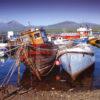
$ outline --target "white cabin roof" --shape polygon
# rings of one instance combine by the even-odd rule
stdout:
[[[89,31],[93,31],[91,30],[93,29],[85,27],[81,27],[76,30],[79,32]]]
[[[88,31],[88,29],[84,27],[81,27],[76,30],[78,31]]]

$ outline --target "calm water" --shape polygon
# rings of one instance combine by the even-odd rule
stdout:
[[[15,60],[11,58],[0,58],[0,83],[1,85],[4,81],[7,75],[11,76],[9,75],[11,74],[10,70],[11,70],[11,66],[13,66],[15,62]],[[18,71],[17,66],[13,74],[12,75],[11,80],[10,78],[9,84],[14,84],[14,86],[17,82],[18,77],[17,79],[18,75]],[[25,69],[25,67],[22,63],[21,65],[20,70],[21,75],[20,73],[21,79],[23,74],[23,73]],[[7,73],[10,72],[10,73],[10,74]],[[6,84],[6,81],[5,82]]]
[[[95,64],[95,69],[93,73],[93,87],[98,88],[100,88],[100,49],[95,47],[94,48],[96,61]],[[15,61],[15,60],[10,58],[4,59],[5,58],[0,58],[0,83],[1,85],[7,75],[12,65]],[[10,80],[9,84],[16,84],[17,82],[18,72],[17,67],[13,74]],[[21,79],[24,71],[25,71],[25,67],[22,63],[21,65],[21,71],[20,69],[21,75]]]
[[[93,86],[97,88],[100,88],[100,48],[96,48],[94,49],[95,53],[95,58],[96,60],[95,65],[95,69],[93,75]]]

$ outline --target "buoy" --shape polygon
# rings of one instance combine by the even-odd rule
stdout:
[[[62,78],[61,77],[57,75],[56,78],[57,82],[58,81]]]
[[[58,65],[60,65],[60,61],[58,60],[56,60],[55,64]]]

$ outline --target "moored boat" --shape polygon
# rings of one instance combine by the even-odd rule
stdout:
[[[0,48],[0,57],[8,56],[7,55],[7,50],[8,52],[7,48]]]
[[[7,44],[8,46],[7,40],[5,35],[1,35],[0,38],[0,57],[2,57],[8,54],[5,52],[9,51],[7,49]]]
[[[79,75],[81,73],[85,70],[91,66],[95,63],[95,59],[93,50],[91,49],[90,45],[86,44],[78,44],[78,45],[72,48],[67,49],[69,48],[62,49],[64,50],[59,51],[59,56],[58,58],[62,68],[70,75],[73,80],[75,80]]]
[[[64,37],[58,36],[60,37],[56,37],[56,39],[52,42],[55,42],[53,43],[59,47],[57,48],[61,48],[62,46],[65,47],[72,47],[73,45],[73,41],[65,39],[62,38]]]
[[[92,31],[92,29],[87,26],[85,27],[80,27],[77,29],[77,33],[80,35],[80,39],[77,40],[79,41],[75,40],[78,42],[78,41],[83,43],[87,43],[89,38],[91,38],[93,36]]]
[[[17,53],[20,52],[20,58],[21,62],[23,62],[30,70],[35,77],[36,75],[38,79],[41,80],[41,77],[47,75],[52,69],[54,64],[54,60],[55,62],[58,47],[56,46],[52,43],[48,42],[48,41],[45,30],[41,28],[42,29],[27,30],[29,31],[23,32],[21,34],[21,39],[20,37],[22,44],[23,45],[19,48]]]
[[[100,48],[100,39],[96,38],[91,38],[93,39],[89,39],[88,43],[92,45]]]
[[[61,35],[64,39],[71,40],[79,39],[80,38],[80,34],[76,33],[62,33]]]

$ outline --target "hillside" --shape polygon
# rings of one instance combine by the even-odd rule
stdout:
[[[7,23],[5,23],[1,22],[0,25],[0,33],[5,33],[3,32],[12,31],[10,30],[15,31],[20,31],[24,29],[26,27],[24,25],[18,22],[13,20],[14,21],[11,21]]]
[[[81,27],[79,26],[85,26],[83,27],[87,26],[92,28],[94,32],[95,31],[99,31],[100,33],[100,25],[93,23],[84,22],[86,23],[80,23],[69,21],[64,21],[66,22],[62,22],[50,25],[46,26],[42,26],[46,29],[47,33],[51,33],[66,32],[76,32],[77,28]],[[10,30],[14,31],[18,31],[18,32],[26,29],[30,27],[28,26],[26,26],[14,20],[11,21],[6,23],[1,22],[0,25],[0,33],[6,33],[8,31],[12,31]],[[37,26],[35,27],[39,27],[41,26]],[[32,28],[34,26],[33,24]]]
[[[59,32],[57,31],[62,32],[75,32],[77,28],[79,28],[81,26],[86,27],[87,26],[92,28],[94,32],[95,31],[100,31],[100,25],[93,23],[87,23],[89,22],[82,23],[78,23],[70,21],[64,21],[66,22],[56,23],[58,24],[49,25],[44,28],[46,28],[48,32]]]

